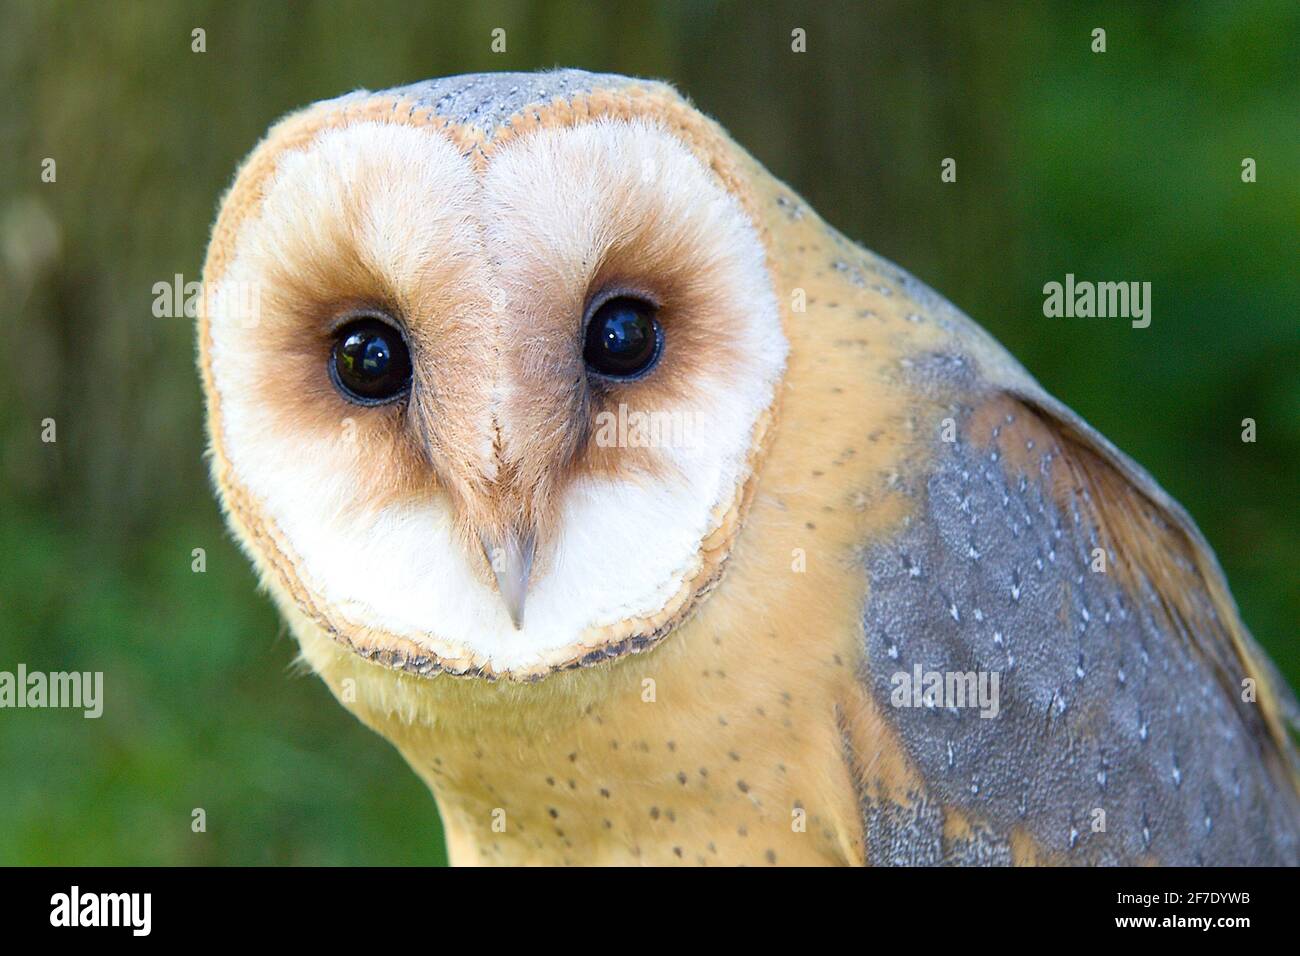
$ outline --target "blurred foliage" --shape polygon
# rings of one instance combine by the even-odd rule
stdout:
[[[0,391],[0,670],[104,670],[107,706],[100,721],[69,711],[0,711],[0,863],[433,863],[445,858],[431,798],[399,757],[338,707],[318,681],[293,670],[294,647],[222,524],[206,479],[192,323],[151,315],[154,282],[198,278],[211,218],[238,162],[277,116],[321,97],[459,72],[572,66],[668,78],[846,234],[905,266],[983,323],[1046,385],[1151,470],[1187,506],[1217,549],[1249,624],[1295,684],[1300,668],[1295,638],[1300,612],[1300,511],[1295,507],[1300,445],[1300,275],[1295,265],[1300,202],[1300,7],[1290,0],[1206,4],[750,3],[483,2],[474,4],[149,2],[102,4],[2,0],[0,17],[0,329],[8,346]],[[1044,319],[1041,287],[1071,271],[1081,278],[1149,280],[1155,289],[1153,326],[1133,331],[1125,321]],[[958,158],[958,183],[940,183],[940,159]],[[790,53],[791,28],[807,29],[808,53]],[[41,419],[57,419],[57,444],[39,441]],[[1256,158],[1259,182],[1241,183],[1242,157]],[[489,32],[506,27],[507,53],[490,52]],[[190,572],[192,548],[207,548],[207,573]],[[1239,440],[1244,417],[1258,420],[1258,443]],[[1107,29],[1108,52],[1090,52],[1090,31]],[[207,833],[189,831],[194,807],[207,810]],[[41,183],[43,158],[57,159],[57,183]],[[207,53],[190,52],[193,28],[207,30]]]

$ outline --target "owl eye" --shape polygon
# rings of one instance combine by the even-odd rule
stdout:
[[[597,308],[588,321],[583,354],[587,366],[596,373],[610,378],[631,379],[646,373],[656,362],[663,347],[663,331],[654,314],[656,307],[640,298],[621,296],[606,301]]]
[[[401,332],[387,322],[373,317],[364,317],[346,324],[338,330],[329,365],[330,376],[337,389],[349,400],[362,405],[375,405],[391,401],[406,393],[410,386],[411,366],[409,351]]]

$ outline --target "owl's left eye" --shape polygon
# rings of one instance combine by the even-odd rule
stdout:
[[[620,296],[603,302],[589,318],[585,335],[583,357],[589,369],[603,376],[614,379],[633,379],[645,374],[657,361],[663,346],[663,333],[652,304],[636,297]]]
[[[364,317],[344,325],[337,333],[329,364],[330,376],[337,389],[349,400],[362,405],[382,404],[397,399],[409,390],[412,372],[409,350],[400,331],[386,321],[373,317]]]

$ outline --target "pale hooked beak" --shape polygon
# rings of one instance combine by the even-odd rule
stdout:
[[[525,602],[535,547],[535,537],[533,533],[508,532],[501,541],[486,533],[480,533],[480,541],[486,558],[494,573],[500,594],[516,630],[521,629]]]

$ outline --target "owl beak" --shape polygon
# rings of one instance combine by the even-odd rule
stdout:
[[[511,531],[499,539],[486,533],[480,534],[480,541],[486,558],[494,573],[499,591],[515,628],[521,630],[525,602],[535,547],[535,537],[531,532],[523,533]]]

